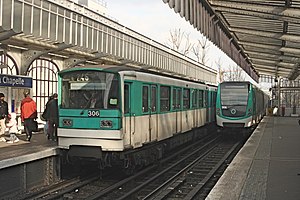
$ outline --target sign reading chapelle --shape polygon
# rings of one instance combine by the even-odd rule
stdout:
[[[32,78],[30,77],[21,76],[13,75],[2,75],[4,74],[0,75],[0,86],[10,87],[27,88],[32,88]]]

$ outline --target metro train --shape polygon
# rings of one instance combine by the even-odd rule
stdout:
[[[223,82],[219,84],[217,93],[216,108],[216,120],[217,126],[224,128],[239,128],[243,129],[252,127],[254,125],[258,124],[265,114],[268,105],[269,99],[268,95],[266,94],[250,82],[245,81],[243,82]]]
[[[59,72],[59,112],[58,145],[70,158],[92,158],[100,161],[102,167],[114,165],[122,165],[126,167],[138,165],[147,165],[150,161],[160,159],[163,153],[169,149],[194,139],[187,132],[192,132],[195,128],[207,126],[215,123],[215,102],[217,87],[200,82],[182,79],[140,69],[124,66],[96,66],[91,65],[82,67],[75,67]]]

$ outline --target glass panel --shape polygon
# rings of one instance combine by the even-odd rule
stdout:
[[[176,96],[177,98],[177,93],[175,87],[173,90],[173,96],[172,109],[174,109],[175,111],[176,107],[176,98],[177,100]]]
[[[47,38],[48,36],[48,25],[49,13],[45,11],[42,11],[42,37],[43,37]]]
[[[51,11],[56,13],[57,11],[57,6],[53,4],[51,4]]]
[[[56,40],[56,16],[55,14],[51,14],[50,17],[50,38],[54,40]]]
[[[33,91],[37,92],[33,95],[34,100],[37,102],[37,106],[38,112],[43,112],[45,108],[45,102],[49,101],[48,100],[48,97],[54,93],[57,93],[57,76],[58,68],[55,64],[48,60],[42,59],[38,59],[33,62],[28,71],[27,75],[32,76],[33,78]]]
[[[197,90],[193,90],[192,93],[192,108],[197,108]]]
[[[157,87],[155,86],[151,86],[151,110],[152,112],[156,112],[157,110]]]
[[[176,105],[178,109],[181,109],[182,95],[182,91],[183,90],[179,89],[177,91],[177,105]]]
[[[72,24],[72,33],[71,38],[72,36],[72,42],[73,44],[77,44],[77,39],[76,41],[77,37],[76,39],[76,33],[77,23],[73,21]]]
[[[49,3],[45,1],[43,1],[43,8],[47,9],[48,11],[49,7]]]
[[[65,19],[65,28],[64,26],[65,32],[65,42],[68,43],[66,44],[71,43],[70,38],[70,24],[71,24],[69,19]]]
[[[183,108],[185,109],[189,109],[190,107],[190,90],[188,89],[184,89],[183,92]]]
[[[165,111],[169,111],[170,109],[170,87],[166,86],[161,86],[160,89],[160,111],[164,112]]]
[[[102,43],[103,47],[103,52],[106,53],[107,53],[107,45],[106,47],[107,43],[107,34],[105,33],[103,33],[103,39]]]
[[[64,42],[63,39],[64,29],[63,25],[64,27],[64,18],[60,16],[58,18],[58,33],[57,40],[63,42]]]
[[[93,41],[91,40],[93,39],[92,34],[93,29],[90,27],[88,27],[88,39],[87,37],[88,41],[88,45],[87,43],[88,46],[86,47],[92,49],[93,45],[92,44]]]
[[[201,90],[199,90],[199,100],[198,98],[199,103],[199,107],[202,108],[204,107],[203,102],[203,91]]]
[[[22,19],[22,6],[21,2],[17,1],[15,1],[14,6],[14,30],[19,31],[21,31]]]
[[[87,27],[88,26],[84,25],[83,25],[82,29],[83,28],[81,40],[83,41],[81,43],[83,47],[87,47]]]
[[[66,9],[59,7],[58,8],[58,14],[63,16],[64,14],[64,10]]]
[[[130,94],[129,85],[127,84],[125,84],[124,89],[124,112],[125,114],[129,113],[130,109]]]
[[[204,91],[203,96],[204,94],[203,99],[203,106],[206,107],[207,107],[208,97],[208,91]]]
[[[148,93],[149,95],[149,87],[147,86],[143,86],[142,97],[142,112],[148,112],[149,110],[149,108],[148,101],[149,103],[148,99],[149,101],[148,97],[149,99]]]
[[[96,71],[88,70],[83,71],[76,71],[62,74],[62,108],[67,108],[84,109],[88,108],[109,109],[114,109],[119,108],[119,83],[117,74]]]
[[[34,4],[38,6],[42,5],[41,4],[41,0],[34,0]]]
[[[23,17],[24,23],[23,25],[24,33],[30,34],[28,33],[31,33],[31,6],[25,5],[24,6],[24,19]],[[6,18],[9,19],[11,18]]]
[[[221,84],[221,104],[224,105],[228,106],[233,105],[247,105],[248,97],[248,84],[229,84],[231,85],[225,84]]]
[[[65,12],[65,16],[66,18],[70,18],[71,16],[71,12],[67,10]]]

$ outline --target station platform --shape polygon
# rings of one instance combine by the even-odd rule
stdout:
[[[300,200],[300,126],[298,123],[299,117],[274,117],[266,116],[261,122],[251,136],[225,171],[224,173],[205,200],[280,200],[284,199],[293,200]]]
[[[19,142],[10,144],[1,140],[0,144],[0,169],[11,167],[20,164],[28,162],[47,157],[57,155],[58,153],[57,142],[48,140],[43,132],[36,132],[38,133],[33,133],[33,135],[30,142],[26,141],[26,134],[17,134],[18,139],[19,137]],[[9,135],[4,138],[9,139]]]

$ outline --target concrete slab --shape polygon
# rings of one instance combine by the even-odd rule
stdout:
[[[278,199],[300,200],[300,127],[297,118],[285,117],[265,117],[248,140],[247,142],[234,159],[218,182],[212,190],[206,199],[209,200],[237,200],[262,199],[271,200]]]

